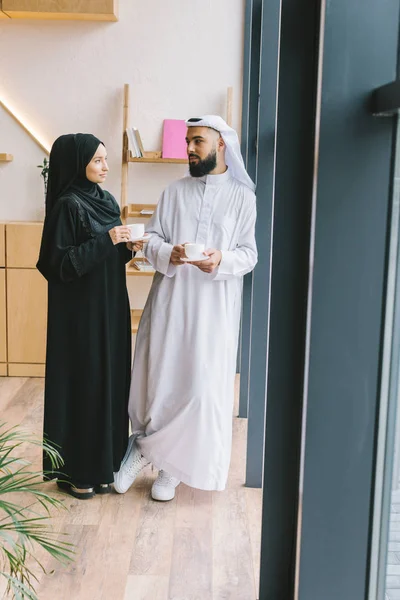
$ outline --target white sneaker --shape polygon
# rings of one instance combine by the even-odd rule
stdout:
[[[149,463],[141,454],[135,442],[135,436],[131,435],[129,438],[128,447],[125,455],[121,463],[120,470],[116,473],[114,473],[114,487],[117,493],[123,494],[128,490],[144,467]]]
[[[166,471],[160,470],[157,478],[153,484],[151,491],[152,499],[160,501],[168,501],[172,500],[175,496],[175,488],[179,485],[180,481],[174,477],[168,474]]]

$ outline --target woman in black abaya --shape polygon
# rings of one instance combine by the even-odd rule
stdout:
[[[119,206],[111,194],[101,189],[98,184],[103,183],[108,171],[105,146],[95,136],[87,134],[72,134],[59,137],[51,149],[44,229],[37,268],[48,281],[48,318],[44,424],[44,436],[58,448],[64,460],[63,475],[59,477],[58,485],[76,497],[84,499],[110,491],[114,472],[118,470],[128,443],[128,403],[131,360],[131,328],[129,303],[126,286],[125,263],[132,258],[129,229],[121,224]],[[58,478],[45,456],[44,469],[47,478]],[[140,242],[132,248],[140,250]]]

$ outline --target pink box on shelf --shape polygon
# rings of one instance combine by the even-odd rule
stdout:
[[[163,126],[163,133],[162,156],[164,158],[172,158],[183,159],[187,158],[187,149],[186,140],[187,128],[184,120],[166,119],[165,118]]]

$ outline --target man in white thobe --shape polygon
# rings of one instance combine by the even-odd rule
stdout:
[[[115,474],[115,490],[120,493],[126,492],[143,467],[150,462],[160,470],[152,489],[152,497],[157,500],[172,500],[179,482],[204,490],[223,490],[226,484],[231,456],[232,417],[243,276],[255,267],[257,260],[255,237],[256,203],[253,184],[244,167],[237,135],[220,117],[206,116],[188,121],[187,142],[190,175],[172,183],[163,193],[147,229],[151,236],[146,249],[146,256],[156,272],[138,330],[132,374],[129,411],[133,432],[119,472]],[[206,250],[201,261],[186,263],[184,243],[204,244]]]

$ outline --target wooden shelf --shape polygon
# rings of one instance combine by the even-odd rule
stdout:
[[[156,158],[140,157],[142,158],[133,157],[130,155],[128,159],[129,162],[136,163],[154,163],[163,164],[161,163],[168,164],[188,164],[188,160],[186,159],[163,158]]]
[[[85,3],[80,0],[39,0],[3,0],[2,3],[2,10],[6,16],[16,19],[52,19],[98,21],[118,21],[117,4],[117,0],[85,0]]]
[[[132,334],[136,334],[138,330],[139,324],[143,311],[144,310],[136,309],[132,309],[131,312],[131,316]]]
[[[9,162],[13,161],[13,155],[6,153],[0,153],[0,162]]]
[[[148,271],[140,271],[132,265],[133,263],[142,261],[142,258],[134,258],[129,264],[126,270],[127,277],[128,276],[149,276],[153,277],[155,273],[155,271],[154,270]]]
[[[127,218],[143,218],[141,219],[151,218],[152,215],[148,214],[141,214],[141,210],[150,210],[154,211],[157,205],[149,204],[131,204],[124,207],[124,217]]]

